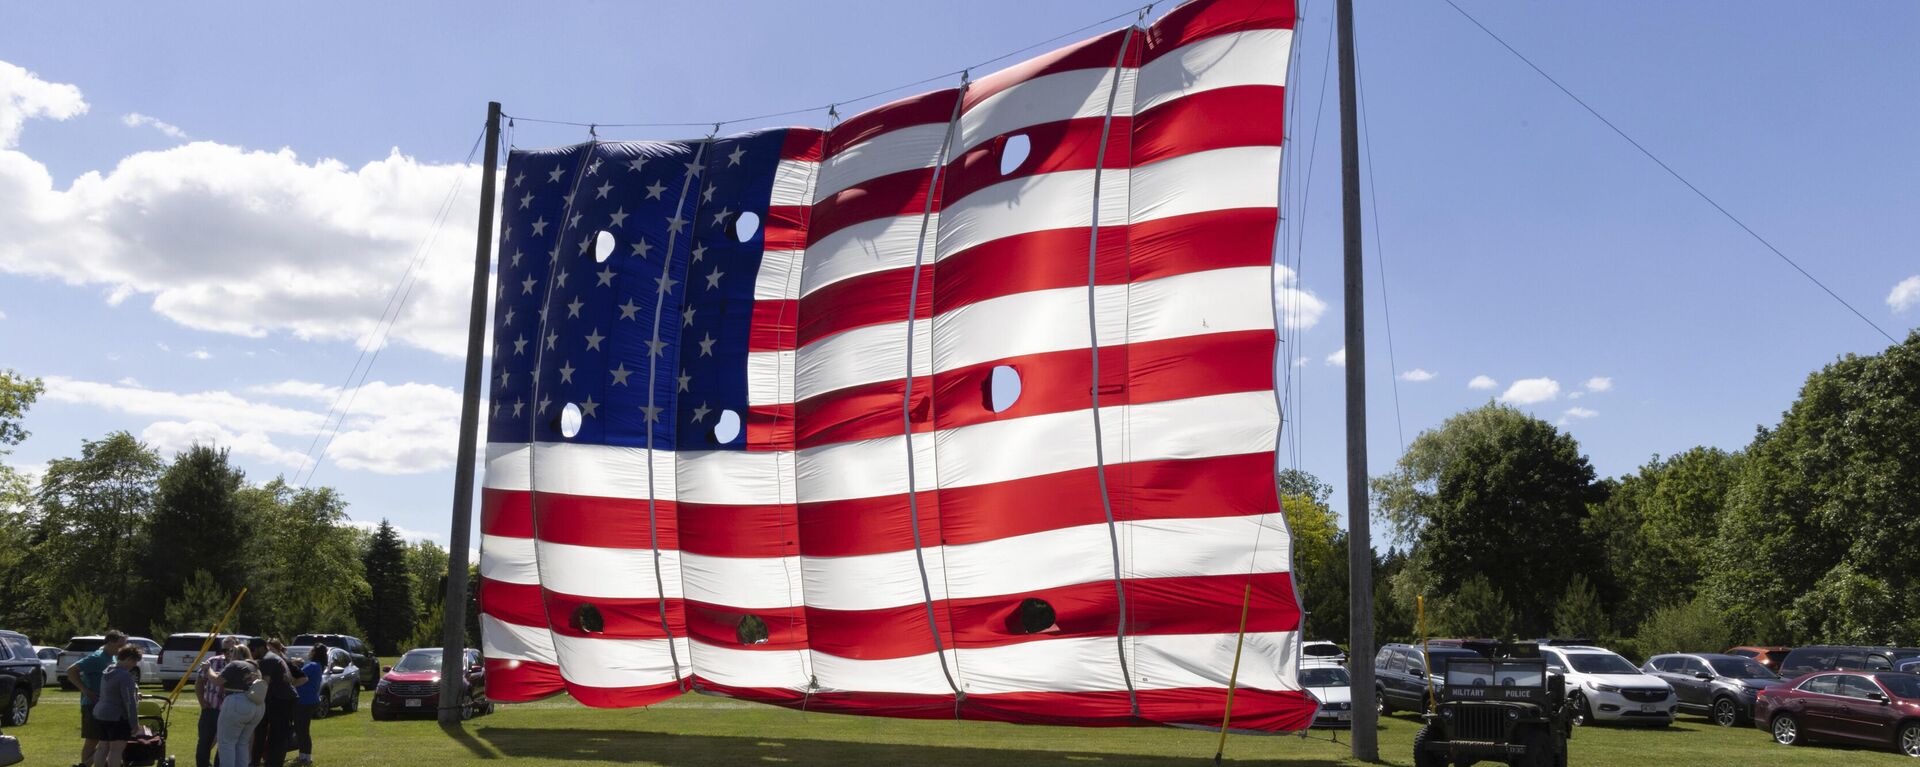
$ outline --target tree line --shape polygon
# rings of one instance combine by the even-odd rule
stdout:
[[[1638,657],[1659,652],[1717,650],[1735,644],[1920,644],[1920,559],[1912,550],[1920,535],[1920,335],[1919,331],[1877,355],[1847,355],[1811,374],[1777,424],[1760,428],[1746,447],[1732,452],[1704,446],[1653,459],[1623,477],[1599,478],[1573,437],[1540,419],[1496,403],[1462,412],[1418,437],[1389,472],[1370,481],[1372,502],[1396,546],[1374,561],[1376,636],[1382,641],[1414,638],[1414,597],[1427,597],[1429,635],[1591,638]],[[1296,566],[1311,637],[1341,639],[1347,635],[1346,542],[1326,504],[1329,488],[1306,474],[1282,471],[1283,498],[1296,536]]]
[[[199,444],[167,457],[123,431],[97,439],[83,441],[78,455],[54,460],[35,482],[0,463],[0,628],[17,629],[43,643],[62,644],[67,636],[96,634],[110,627],[163,640],[170,633],[210,630],[244,587],[248,591],[228,631],[290,638],[299,633],[343,633],[364,637],[381,655],[424,644],[437,646],[447,552],[432,542],[406,542],[386,520],[371,531],[349,524],[346,500],[331,487],[295,487],[281,477],[254,484],[231,462],[228,450]],[[39,380],[0,370],[0,458],[29,436],[21,421],[43,389]],[[477,625],[469,625],[470,642],[477,639]]]

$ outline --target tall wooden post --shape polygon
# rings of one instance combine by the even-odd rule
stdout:
[[[491,265],[496,184],[495,180],[501,122],[501,104],[491,101],[488,106],[480,199],[460,426],[458,440],[447,575],[443,606],[442,659],[438,719],[443,725],[460,723],[467,670],[464,658],[469,584],[469,548],[471,544],[472,502],[474,484],[484,342],[488,305],[488,281]]]
[[[1350,627],[1349,646],[1352,710],[1352,756],[1361,761],[1378,762],[1376,698],[1373,668],[1372,563],[1367,460],[1362,222],[1360,204],[1358,119],[1352,0],[1338,0],[1337,9],[1344,256],[1345,374]]]

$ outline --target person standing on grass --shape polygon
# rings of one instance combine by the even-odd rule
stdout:
[[[295,704],[299,697],[294,688],[305,682],[305,676],[292,669],[285,657],[285,646],[277,639],[268,639],[267,654],[260,660],[259,669],[268,686],[263,724],[267,730],[263,755],[266,767],[284,767]]]
[[[252,747],[254,732],[262,716],[262,707],[267,691],[267,683],[261,678],[256,666],[248,658],[251,654],[244,645],[236,648],[236,656],[226,665],[220,677],[223,696],[218,725],[218,754],[220,762],[228,767],[246,767],[251,764]]]
[[[100,742],[94,751],[92,765],[96,767],[120,767],[127,741],[131,739],[137,724],[137,679],[134,675],[143,657],[141,647],[123,646],[115,655],[117,663],[107,669],[102,676],[96,702],[92,712],[98,728]]]
[[[195,693],[201,709],[199,718],[195,757],[196,767],[215,767],[213,751],[218,739],[218,728],[221,704],[225,695],[220,675],[230,661],[247,659],[247,650],[233,636],[221,639],[220,653],[213,655],[201,664],[195,673]]]
[[[100,738],[99,726],[92,715],[93,705],[99,694],[103,675],[107,668],[112,665],[117,654],[126,644],[126,634],[117,630],[108,630],[104,635],[104,641],[101,649],[74,662],[65,673],[67,681],[80,691],[81,714],[80,727],[83,742],[80,765],[92,764]]]
[[[296,687],[298,698],[292,721],[293,739],[299,754],[293,765],[311,765],[313,748],[311,734],[311,721],[328,702],[322,700],[320,687],[324,673],[324,666],[329,654],[327,646],[317,643],[311,647],[300,673],[306,680]]]

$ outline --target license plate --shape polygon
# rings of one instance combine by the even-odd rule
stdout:
[[[418,707],[422,704],[422,699],[408,699],[405,703],[405,707]]]
[[[1340,711],[1334,713],[1334,719],[1342,721],[1348,721],[1351,717],[1351,712],[1347,711]]]
[[[1653,713],[1657,711],[1657,707],[1652,704],[1642,704],[1640,707],[1640,711],[1644,713]]]

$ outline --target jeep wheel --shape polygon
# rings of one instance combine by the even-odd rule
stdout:
[[[1422,727],[1416,734],[1413,741],[1414,757],[1414,767],[1445,767],[1447,760],[1437,754],[1428,752],[1424,747],[1434,731],[1434,726],[1430,724]]]
[[[1897,744],[1900,752],[1910,757],[1920,757],[1920,722],[1910,722],[1900,729]]]
[[[16,688],[13,693],[5,720],[10,726],[17,727],[25,726],[29,722],[31,705],[30,694],[28,690]]]
[[[1789,746],[1801,745],[1803,741],[1798,729],[1798,722],[1792,715],[1783,713],[1775,716],[1771,721],[1770,730],[1776,743]]]
[[[1591,708],[1583,694],[1576,693],[1571,696],[1569,703],[1573,712],[1571,721],[1574,726],[1583,726],[1592,722],[1592,713]]]
[[[1732,698],[1722,697],[1715,701],[1712,711],[1712,718],[1715,723],[1723,727],[1734,727],[1740,724],[1742,717],[1739,707]]]

